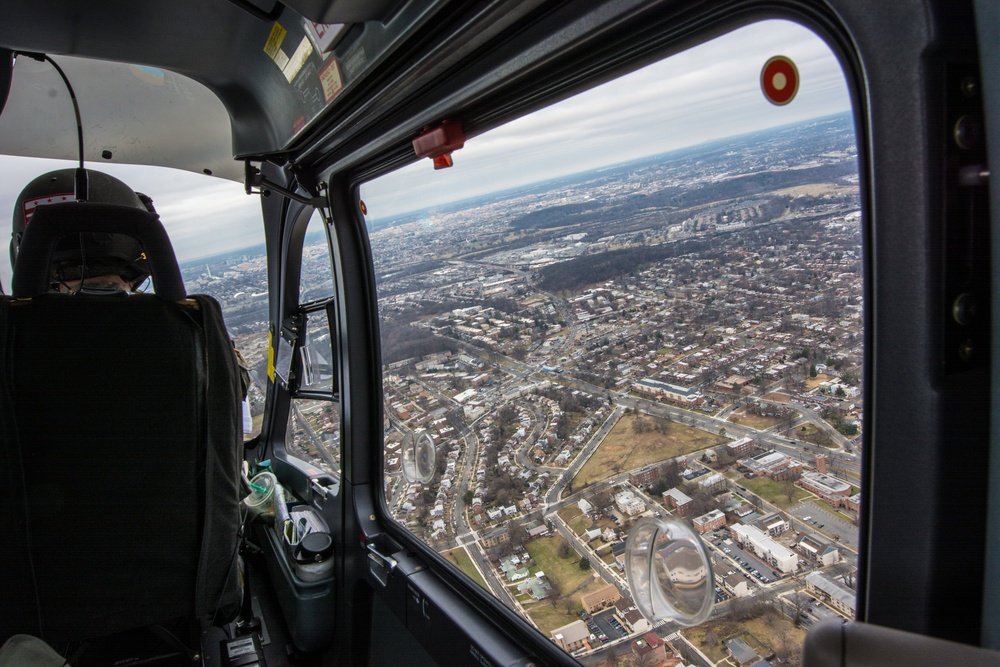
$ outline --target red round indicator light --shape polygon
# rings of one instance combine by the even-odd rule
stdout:
[[[367,212],[367,207],[364,201],[363,200],[359,200],[359,207],[363,215],[367,215],[368,211]]]
[[[799,82],[799,73],[791,59],[779,55],[771,58],[765,63],[761,71],[760,83],[762,91],[766,99],[773,104],[780,106],[790,103],[797,93]]]

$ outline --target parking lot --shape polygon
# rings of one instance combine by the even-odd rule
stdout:
[[[727,537],[721,539],[715,538],[712,542],[713,546],[734,564],[734,569],[741,568],[745,575],[761,584],[768,584],[779,580],[781,575],[750,552],[746,551]]]
[[[604,642],[612,641],[628,634],[614,616],[614,609],[606,609],[592,616],[586,615],[580,616],[586,623],[590,631],[599,641]]]
[[[838,515],[835,514],[822,505],[811,500],[802,502],[791,509],[790,513],[808,526],[812,527],[818,534],[818,538],[822,541],[828,541],[834,539],[838,542],[856,550],[858,546],[858,528]]]

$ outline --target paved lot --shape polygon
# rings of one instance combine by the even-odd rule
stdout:
[[[822,541],[828,541],[833,539],[857,551],[858,546],[858,528],[815,501],[810,500],[799,503],[791,509],[790,513],[800,519],[809,516],[811,520],[803,522],[811,527],[812,531],[818,533],[818,538]]]

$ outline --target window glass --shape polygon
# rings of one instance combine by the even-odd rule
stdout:
[[[302,306],[303,323],[297,348],[295,392],[291,402],[285,446],[287,453],[304,460],[320,469],[336,474],[340,472],[339,401],[337,401],[336,362],[327,312],[327,306],[334,297],[332,259],[323,218],[317,210],[310,218],[303,243],[302,259],[299,290],[299,301]]]
[[[105,173],[121,180],[131,188],[150,197],[172,244],[188,294],[207,294],[219,300],[230,337],[247,362],[250,379],[246,437],[260,433],[267,382],[267,338],[268,299],[263,229],[259,197],[247,197],[242,184],[169,168],[102,163],[86,165],[88,169]],[[54,170],[77,167],[75,162],[3,156],[0,165],[20,177],[5,179],[0,187],[0,197],[10,212],[21,189],[33,178]],[[7,260],[0,267],[0,279],[5,288],[10,288],[11,268]],[[10,217],[0,221],[0,237],[9,238]],[[151,289],[148,281],[140,290]]]
[[[315,211],[310,219],[303,244],[303,250],[299,297],[299,302],[304,303],[334,297],[334,290],[331,255],[326,235],[325,224],[319,211]]]
[[[770,21],[745,27],[466,142],[446,171],[422,162],[363,185],[378,285],[386,422],[385,487],[390,516],[570,653],[611,655],[610,644],[627,635],[637,656],[661,651],[693,664],[760,658],[796,663],[807,627],[828,616],[854,616],[863,349],[860,191],[855,134],[844,75],[829,48],[812,31],[785,21]],[[691,523],[709,546],[717,586],[715,614],[695,628],[652,627],[636,612],[623,574],[624,538],[640,516],[669,516]],[[435,446],[430,482],[406,476],[401,465],[416,433],[429,435]],[[785,56],[795,67],[766,69],[775,55]]]
[[[333,473],[339,473],[340,461],[339,405],[337,401],[293,398],[290,409],[285,444],[286,453],[307,462],[320,469]]]

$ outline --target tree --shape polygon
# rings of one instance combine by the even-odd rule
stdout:
[[[816,366],[815,364],[811,364],[809,370],[809,374],[810,378],[816,378],[817,376],[817,371]]]
[[[581,570],[586,570],[590,569],[590,563],[589,558],[583,557],[580,561],[579,566]]]
[[[561,558],[565,558],[569,556],[572,550],[569,544],[565,540],[560,537],[559,542],[557,549],[557,555]]]

